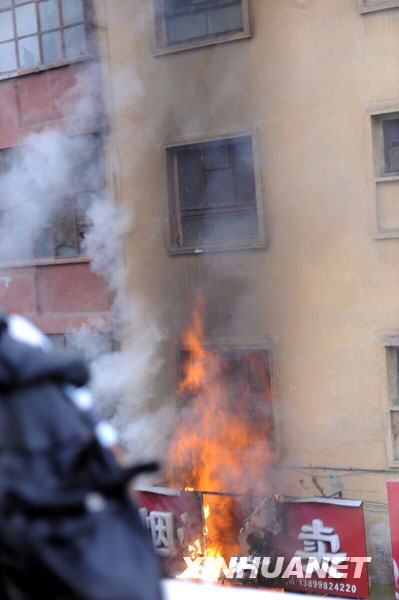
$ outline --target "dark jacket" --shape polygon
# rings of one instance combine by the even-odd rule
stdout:
[[[54,600],[155,600],[159,599],[158,568],[147,533],[143,528],[136,508],[126,490],[126,484],[136,471],[123,469],[115,460],[113,454],[101,444],[96,433],[96,420],[90,410],[82,410],[71,400],[71,391],[85,385],[89,379],[88,369],[78,356],[24,342],[13,334],[7,317],[0,317],[0,550],[1,600],[49,599]]]

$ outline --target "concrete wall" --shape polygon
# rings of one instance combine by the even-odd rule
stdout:
[[[341,491],[344,497],[365,500],[369,542],[376,555],[375,581],[390,580],[385,481],[399,476],[390,466],[385,351],[381,336],[399,332],[399,238],[376,235],[376,187],[372,154],[371,112],[399,110],[399,8],[360,15],[357,0],[252,0],[253,38],[154,58],[154,24],[152,3],[147,0],[97,0],[98,35],[111,126],[109,164],[118,200],[134,214],[134,230],[125,247],[130,291],[142,298],[166,335],[164,367],[158,381],[160,398],[175,395],[177,376],[176,348],[194,302],[195,288],[201,287],[207,300],[207,341],[228,341],[234,345],[272,344],[282,464],[276,484],[282,493],[311,495]],[[258,138],[268,245],[267,249],[170,257],[167,248],[167,197],[163,147],[168,143],[255,130]]]

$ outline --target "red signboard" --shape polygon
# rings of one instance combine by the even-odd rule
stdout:
[[[170,576],[176,576],[185,570],[184,556],[189,556],[194,552],[200,552],[205,546],[203,535],[204,529],[202,506],[202,495],[196,492],[157,488],[150,488],[146,490],[143,489],[137,492],[140,515],[144,525],[151,533],[154,550],[161,557],[165,571]]]
[[[307,560],[314,556],[321,565],[323,557],[327,557],[336,566],[335,570],[343,575],[342,579],[330,576],[331,568],[326,576],[313,573],[311,577],[289,577],[286,589],[304,592],[356,598],[368,598],[369,592],[365,540],[364,517],[362,503],[358,501],[342,500],[334,500],[322,498],[310,498],[310,499],[284,503],[284,534],[280,536],[281,550],[287,558],[298,557],[302,559],[304,571]]]
[[[399,482],[389,481],[387,483],[388,504],[390,523],[393,564],[396,598],[398,600],[399,600]]]
[[[369,593],[363,510],[362,502],[340,499],[311,498],[304,500],[278,502],[280,530],[273,539],[273,558],[263,557],[242,557],[222,556],[226,564],[232,559],[237,561],[231,575],[231,584],[242,584],[237,565],[243,562],[247,565],[253,560],[258,561],[256,580],[247,579],[246,584],[271,587],[271,580],[262,571],[263,566],[267,572],[271,560],[274,565],[277,556],[281,557],[281,569],[277,576],[280,588],[308,593],[356,598],[368,598]],[[203,506],[209,502],[209,494],[194,492],[155,488],[139,492],[140,513],[144,523],[151,532],[155,551],[163,558],[166,571],[172,576],[183,573],[185,567],[184,557],[206,556],[206,541],[204,537]],[[241,505],[241,519],[249,516],[262,499],[253,497],[235,498]],[[230,538],[226,547],[236,554],[241,520],[232,531],[227,531],[223,537]],[[258,518],[256,527],[261,531],[266,522]],[[315,569],[309,569],[309,561],[314,565]],[[221,548],[226,540],[219,540]],[[252,553],[242,547],[241,552]],[[399,505],[398,501],[398,527],[399,531]]]

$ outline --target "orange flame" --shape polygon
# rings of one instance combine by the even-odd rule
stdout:
[[[183,377],[179,385],[180,393],[187,401],[182,411],[180,423],[170,447],[168,480],[171,485],[200,491],[257,494],[267,493],[267,470],[274,457],[271,447],[272,430],[270,374],[264,352],[254,350],[246,352],[220,351],[209,349],[204,346],[204,300],[200,298],[193,312],[191,325],[183,335],[183,342],[187,355],[182,368]],[[207,556],[220,556],[221,550],[238,551],[237,542],[231,534],[238,531],[235,498],[224,496],[214,497],[205,505],[204,518],[207,543]]]
[[[217,547],[211,547],[207,544],[205,548],[202,547],[200,538],[198,539],[188,546],[189,557],[193,560],[200,557],[207,558],[218,558],[223,556]],[[204,524],[203,535],[206,541],[208,538],[208,528],[207,524],[211,513],[209,504],[206,504],[203,509]],[[207,581],[216,582],[218,581],[220,571],[216,568],[210,569],[208,568],[204,577]]]

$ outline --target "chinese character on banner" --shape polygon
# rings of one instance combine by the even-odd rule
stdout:
[[[169,512],[151,511],[149,514],[147,508],[140,508],[139,511],[141,517],[144,525],[150,529],[154,549],[160,556],[167,557],[173,556],[174,544],[174,536],[173,513]]]
[[[150,533],[154,550],[162,559],[164,570],[172,577],[182,572],[186,566],[182,557],[190,555],[189,546],[198,540],[198,546],[204,549],[203,531],[204,527],[203,519],[201,494],[192,491],[188,492],[179,490],[160,488],[149,488],[137,492],[139,507],[139,513],[143,524]]]
[[[359,577],[355,575],[357,563],[349,561],[351,557],[366,557],[364,521],[362,502],[349,500],[318,498],[307,499],[283,503],[284,530],[278,541],[281,551],[281,555],[286,557],[287,564],[294,556],[302,560],[304,575],[309,559],[316,559],[321,566],[324,559],[335,560],[338,566],[343,560],[345,577],[341,579],[335,579],[328,575],[320,576],[315,572],[309,577],[290,577],[285,589],[323,595],[333,595],[341,597],[369,598],[367,564],[363,565]]]
[[[393,565],[396,599],[399,600],[399,482],[388,481],[387,486],[388,504],[390,524]]]
[[[325,526],[323,522],[319,519],[314,519],[311,525],[303,525],[299,534],[298,539],[303,541],[303,550],[298,550],[295,554],[295,556],[308,559],[314,557],[321,563],[324,557],[346,557],[347,553],[339,553],[340,547],[340,540],[339,535],[334,532],[334,528]]]

